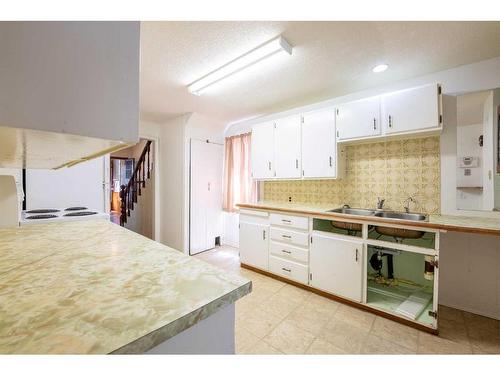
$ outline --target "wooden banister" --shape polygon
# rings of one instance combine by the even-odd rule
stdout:
[[[141,195],[141,188],[145,188],[146,184],[146,175],[148,180],[151,175],[152,165],[150,157],[150,153],[152,141],[148,140],[136,164],[132,175],[127,185],[121,185],[120,195],[121,203],[120,225],[123,226],[127,221],[127,216],[130,216],[130,211],[134,209],[134,204],[138,201],[137,197]]]

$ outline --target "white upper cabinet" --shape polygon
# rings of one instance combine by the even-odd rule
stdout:
[[[380,115],[380,97],[373,97],[344,104],[337,107],[336,120],[337,138],[339,141],[370,137],[376,136],[381,134]]]
[[[385,133],[388,134],[412,132],[417,132],[423,130],[441,129],[440,104],[440,90],[438,84],[433,84],[400,91],[382,96],[382,115]]]
[[[275,138],[275,173],[276,178],[301,178],[301,115],[296,115],[277,120],[275,124],[274,138]]]
[[[268,122],[266,123],[260,124],[252,128],[251,144],[251,159],[252,177],[256,179],[269,179],[275,177],[274,156],[274,130],[275,132],[274,122]]]
[[[336,178],[337,165],[335,130],[335,110],[332,108],[303,114],[302,135],[302,164],[303,176],[306,178]]]

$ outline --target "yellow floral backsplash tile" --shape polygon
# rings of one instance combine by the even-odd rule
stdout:
[[[411,211],[436,214],[440,212],[440,160],[439,137],[428,137],[419,139],[396,140],[369,144],[350,145],[346,147],[346,174],[344,178],[339,180],[329,180],[269,181],[263,182],[264,200],[279,201],[287,201],[290,196],[293,203],[318,204],[331,204],[335,206],[347,204],[353,207],[362,207],[371,208],[375,207],[378,197],[386,198],[385,209],[402,210],[404,200],[410,196],[414,198],[415,202],[410,204]]]

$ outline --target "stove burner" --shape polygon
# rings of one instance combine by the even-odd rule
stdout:
[[[73,216],[84,216],[93,215],[97,214],[97,212],[89,211],[85,211],[81,212],[73,212],[62,215],[66,217]]]
[[[65,211],[80,211],[88,209],[87,207],[80,207],[76,206],[78,207],[70,207],[65,209]]]
[[[35,214],[42,214],[58,212],[61,210],[55,209],[36,209],[34,210],[30,210],[25,212],[30,214],[32,213]]]
[[[57,215],[49,214],[43,214],[39,215],[34,215],[26,217],[26,219],[42,219],[57,218]]]

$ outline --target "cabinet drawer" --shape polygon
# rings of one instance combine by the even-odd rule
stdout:
[[[270,234],[270,238],[273,240],[288,243],[293,245],[304,246],[308,246],[309,242],[309,234],[307,233],[278,228],[274,227],[271,227]]]
[[[271,213],[270,216],[270,221],[272,225],[276,225],[289,227],[298,229],[307,230],[309,229],[309,218],[307,217],[294,216],[286,215]]]
[[[292,246],[282,243],[271,241],[269,251],[274,256],[280,257],[294,261],[304,263],[308,263],[309,259],[309,251],[305,249]]]
[[[293,280],[304,284],[308,284],[308,266],[303,265],[287,260],[271,256],[270,255],[269,260],[269,271],[276,274]]]

